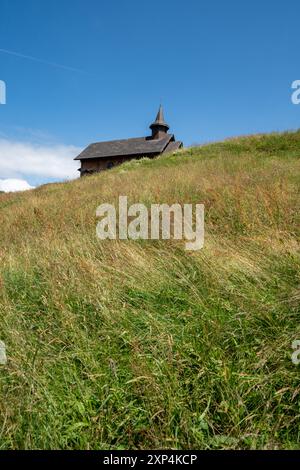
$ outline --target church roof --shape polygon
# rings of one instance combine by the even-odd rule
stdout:
[[[170,142],[174,140],[174,134],[166,134],[163,138],[157,139],[153,139],[150,137],[143,137],[119,140],[107,141],[91,144],[76,157],[75,160],[81,160],[99,158],[123,156],[136,155],[140,156],[149,154],[162,153],[166,148]]]

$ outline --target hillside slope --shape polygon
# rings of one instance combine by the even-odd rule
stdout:
[[[291,362],[291,341],[299,339],[300,265],[299,245],[300,223],[300,132],[240,138],[183,151],[178,154],[126,164],[109,172],[63,184],[47,185],[25,193],[0,195],[0,338],[7,346],[8,366],[0,366],[0,449],[25,449],[220,448],[299,448],[299,368]],[[99,241],[95,236],[97,206],[104,202],[117,203],[118,195],[127,195],[130,203],[205,203],[205,248],[196,252],[186,252],[182,241]]]

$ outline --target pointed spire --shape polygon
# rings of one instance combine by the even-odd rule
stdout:
[[[159,110],[156,117],[156,122],[164,122],[164,117],[162,105],[160,105]]]
[[[160,105],[155,121],[152,125],[162,125],[168,127],[169,130],[169,126],[165,123],[164,117],[164,114],[162,105]]]
[[[160,106],[155,120],[150,126],[150,128],[152,131],[153,136],[157,135],[159,136],[163,133],[167,133],[167,132],[169,129],[169,125],[165,122],[164,117],[163,108],[161,104]]]

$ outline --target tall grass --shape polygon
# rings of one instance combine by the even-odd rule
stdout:
[[[290,360],[292,340],[299,338],[300,265],[299,244],[300,220],[300,132],[247,137],[181,151],[174,155],[129,163],[108,172],[63,184],[46,185],[30,192],[0,195],[0,338],[7,345],[8,365],[0,368],[0,449],[118,449],[168,448],[203,449],[246,448],[254,449],[299,448],[300,387],[299,370]],[[186,252],[181,241],[99,241],[95,234],[97,206],[104,202],[117,203],[118,195],[127,195],[130,203],[204,203],[206,212],[205,248],[197,252]]]

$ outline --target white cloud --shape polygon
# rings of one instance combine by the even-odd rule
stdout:
[[[28,184],[27,181],[18,179],[7,179],[5,180],[0,180],[0,191],[9,192],[23,191],[31,189],[33,189],[33,187]]]
[[[81,149],[74,146],[60,145],[55,145],[51,146],[36,144],[28,142],[17,142],[0,138],[0,178],[13,178],[22,179],[27,176],[44,178],[65,179],[72,179],[79,176],[78,170],[78,162],[74,162],[73,158],[79,154]]]

